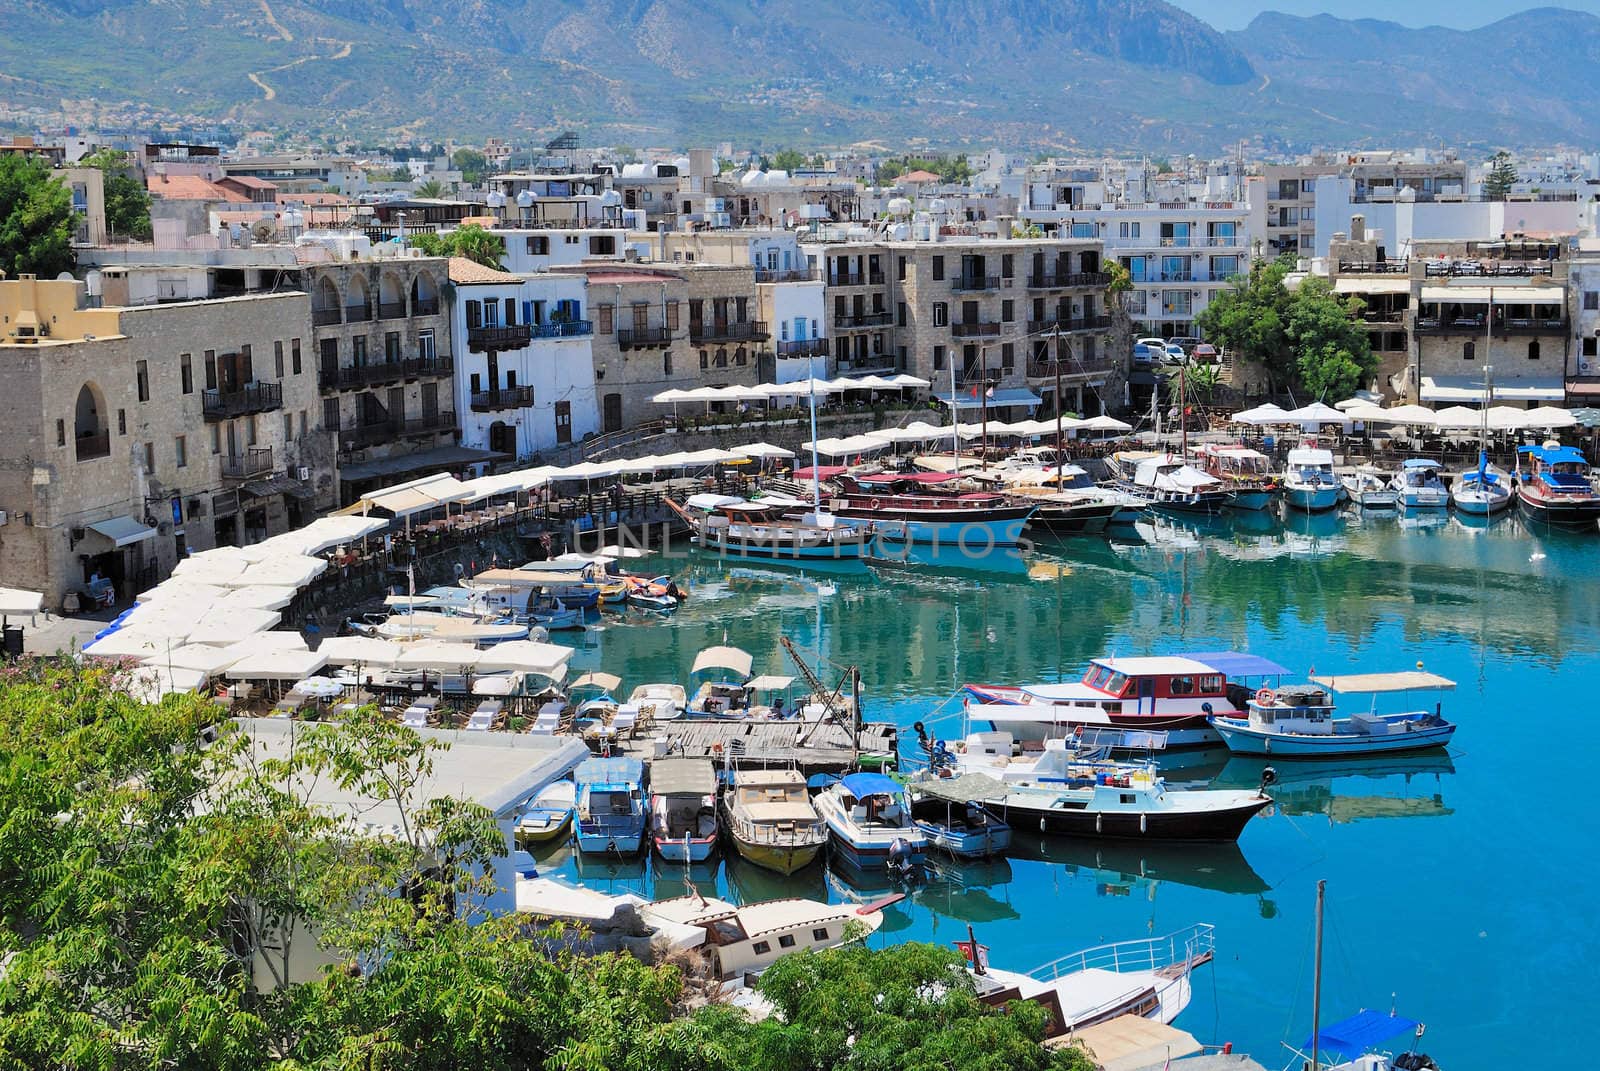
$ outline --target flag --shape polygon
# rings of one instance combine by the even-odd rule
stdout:
[[[972,964],[980,971],[987,970],[989,948],[973,941],[954,941],[954,945],[967,961]]]
[[[975,384],[971,389],[969,393],[970,397],[974,398],[974,399],[978,397],[978,389]]]

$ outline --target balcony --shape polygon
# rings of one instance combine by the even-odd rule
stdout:
[[[352,420],[338,430],[339,447],[344,450],[356,449],[392,441],[396,434],[396,421],[386,418],[370,421]]]
[[[1054,380],[1058,375],[1064,379],[1076,376],[1092,375],[1110,372],[1115,364],[1110,357],[1097,356],[1092,358],[1037,361],[1029,361],[1026,367],[1026,375],[1031,380]]]
[[[664,347],[670,345],[673,339],[673,330],[665,327],[657,328],[627,329],[618,330],[615,336],[620,350],[651,347]]]
[[[474,353],[501,352],[525,348],[532,339],[532,326],[525,324],[518,325],[491,325],[469,326],[467,330],[469,350]]]
[[[446,431],[454,431],[456,425],[454,412],[438,412],[433,414],[394,422],[399,434],[406,436],[432,435]]]
[[[1360,315],[1360,319],[1366,324],[1373,325],[1396,324],[1403,323],[1405,315],[1404,311],[1388,310],[1364,310]]]
[[[324,326],[337,325],[341,323],[341,312],[339,308],[314,308],[311,313],[313,326]]]
[[[774,283],[807,282],[815,281],[818,277],[817,273],[809,268],[787,269],[755,268],[755,282],[760,283]]]
[[[80,435],[75,438],[76,460],[83,461],[108,456],[110,451],[110,440],[109,431],[96,434]]]
[[[1506,318],[1495,325],[1495,335],[1536,335],[1555,334],[1566,335],[1570,323],[1564,318]]]
[[[1456,260],[1441,262],[1428,261],[1425,265],[1425,276],[1430,277],[1525,277],[1553,275],[1553,264],[1549,261],[1523,261],[1517,262],[1466,260]]]
[[[852,358],[840,358],[837,363],[838,373],[861,372],[900,372],[896,355],[885,352]]]
[[[325,363],[319,370],[319,387],[324,390],[358,389],[376,385],[397,383],[403,379],[412,380],[420,378],[446,376],[453,372],[453,359],[449,354],[437,357],[408,359],[403,361],[381,362],[366,365],[339,367]]]
[[[593,322],[588,320],[575,320],[534,325],[531,329],[531,339],[551,339],[585,337],[593,335]]]
[[[859,272],[833,272],[829,274],[826,281],[828,286],[834,286],[838,287],[868,285],[867,273]],[[882,282],[882,272],[874,273],[877,278],[877,282]]]
[[[847,329],[886,326],[892,322],[892,316],[888,311],[882,312],[861,313],[841,315],[835,314],[833,322],[836,328]]]
[[[532,387],[516,387],[504,389],[480,392],[472,394],[470,402],[473,412],[492,412],[502,410],[526,408],[532,406],[534,401],[534,392]]]
[[[1011,280],[1004,280],[999,276],[974,276],[962,275],[953,279],[951,283],[952,291],[986,291],[999,289]]]
[[[227,391],[216,389],[205,389],[202,396],[204,417],[208,421],[213,422],[240,416],[282,409],[282,389],[279,383],[265,382],[251,384],[237,390]]]
[[[1006,375],[1006,370],[1001,368],[982,368],[974,366],[960,370],[957,377],[957,388],[968,388],[980,385],[991,385],[999,382]]]
[[[440,307],[437,297],[429,299],[419,299],[413,302],[413,316],[425,316],[438,315]]]
[[[987,322],[978,321],[974,322],[950,324],[950,328],[954,338],[998,337],[1001,332],[1001,324],[997,322]]]
[[[344,312],[344,322],[349,323],[368,322],[371,318],[371,308],[365,303],[346,306]]]
[[[748,321],[743,323],[723,322],[700,323],[690,322],[690,343],[765,340],[771,338],[766,321]]]
[[[1106,272],[1078,272],[1074,273],[1037,273],[1030,275],[1027,286],[1031,289],[1051,289],[1093,287],[1103,287],[1109,284],[1111,280],[1110,274]]]
[[[1036,334],[1053,331],[1069,332],[1076,331],[1095,331],[1108,329],[1111,325],[1111,318],[1108,314],[1084,317],[1066,318],[1056,318],[1041,320],[1030,320],[1027,324],[1028,334]]]
[[[1399,260],[1375,262],[1340,260],[1338,264],[1339,274],[1397,274],[1404,275],[1409,273],[1409,265],[1407,260]]]
[[[809,340],[779,341],[776,345],[776,351],[779,357],[799,358],[810,357],[826,357],[829,353],[829,341],[825,339],[807,339]]]
[[[273,453],[271,447],[253,447],[238,455],[222,456],[221,463],[222,478],[229,480],[248,480],[270,475],[273,471]]]
[[[404,301],[398,302],[380,302],[378,308],[380,320],[402,319],[406,317],[406,306]]]

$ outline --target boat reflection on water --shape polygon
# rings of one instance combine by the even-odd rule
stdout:
[[[721,866],[720,854],[714,854],[707,860],[687,865],[667,861],[657,856],[651,856],[652,885],[651,895],[654,900],[664,900],[697,892],[712,896],[717,888]]]
[[[998,888],[1008,893],[1013,874],[1010,864],[1004,859],[959,863],[949,859],[929,857],[926,883],[912,891],[911,899],[935,915],[975,924],[1016,920],[1022,917],[1007,899],[998,898],[990,889]]]
[[[1215,781],[1217,787],[1252,787],[1260,783],[1262,768],[1272,765],[1278,777],[1270,791],[1278,810],[1287,815],[1324,815],[1334,824],[1381,818],[1445,816],[1454,813],[1442,800],[1441,778],[1455,773],[1452,757],[1443,748],[1432,751],[1354,759],[1348,762],[1238,756],[1231,758]]]
[[[832,902],[866,904],[911,891],[911,887],[904,882],[896,883],[879,874],[869,879],[853,868],[838,865],[836,859],[830,859],[826,868],[822,868],[827,895],[818,895],[817,899]],[[883,922],[878,931],[879,935],[910,930],[913,921],[910,909],[910,899],[906,898],[882,908]]]
[[[976,536],[965,545],[949,544],[928,545],[903,543],[880,538],[869,546],[870,559],[865,559],[872,570],[885,577],[922,572],[979,574],[994,577],[1014,576],[1021,579],[1027,575],[1027,560],[1022,548],[989,546],[980,537]]]
[[[1072,873],[1082,871],[1098,878],[1106,895],[1128,895],[1141,882],[1154,886],[1166,882],[1212,891],[1260,896],[1270,890],[1270,886],[1252,867],[1236,843],[1160,844],[1049,836],[1033,831],[1013,830],[1012,858],[1062,864]]]
[[[620,858],[613,855],[600,855],[580,852],[575,854],[570,863],[571,870],[584,885],[601,892],[612,893],[631,891],[643,894],[646,888],[647,856],[643,851],[630,857]]]
[[[1225,745],[1215,745],[1207,747],[1181,748],[1170,751],[1158,751],[1148,754],[1155,762],[1170,789],[1208,788],[1230,760],[1231,753]],[[1146,753],[1132,752],[1123,753],[1114,751],[1114,755],[1125,755],[1145,759]]]
[[[787,876],[751,863],[730,852],[724,867],[730,898],[742,904],[792,897],[799,897],[822,901],[828,900],[824,866],[820,859]]]

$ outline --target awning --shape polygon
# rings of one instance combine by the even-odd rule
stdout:
[[[1336,692],[1373,694],[1419,690],[1454,690],[1455,682],[1438,675],[1417,670],[1388,673],[1312,676],[1313,682]]]
[[[86,529],[108,542],[113,549],[125,547],[154,537],[158,533],[156,528],[147,526],[129,516],[125,515],[87,524]]]
[[[1559,285],[1533,285],[1508,283],[1502,284],[1498,283],[1494,286],[1424,286],[1421,291],[1420,300],[1424,302],[1488,302],[1492,293],[1497,304],[1525,302],[1550,303],[1563,303],[1565,299],[1565,288]]]
[[[753,656],[743,650],[729,646],[715,646],[701,651],[695,659],[690,673],[699,673],[709,669],[728,669],[742,677],[749,677],[753,664]]]
[[[1492,387],[1494,399],[1498,401],[1564,401],[1566,394],[1566,386],[1562,378],[1556,377],[1525,377],[1495,381]],[[1451,376],[1425,376],[1421,379],[1421,396],[1423,401],[1446,402],[1482,402],[1486,400],[1486,390],[1480,377],[1467,375]]]
[[[38,613],[42,607],[43,597],[41,593],[12,588],[0,588],[0,615],[11,614],[19,615]]]
[[[650,766],[650,788],[653,795],[669,795],[710,796],[716,792],[717,776],[712,761],[705,759],[679,758],[656,759]]]
[[[591,671],[583,674],[568,684],[569,691],[582,687],[594,687],[606,692],[614,692],[622,686],[622,680],[619,676],[599,671]]]
[[[310,494],[309,489],[305,489],[302,483],[285,475],[276,475],[265,479],[248,481],[240,485],[241,493],[254,498],[267,498],[281,494],[298,495],[303,490]]]
[[[753,692],[759,692],[782,691],[788,689],[794,682],[794,678],[780,675],[763,675],[754,678],[746,683],[745,688]]]
[[[1335,1059],[1351,1060],[1391,1039],[1403,1034],[1414,1034],[1420,1025],[1417,1021],[1371,1009],[1366,1009],[1349,1018],[1322,1028],[1315,1039],[1321,1052]],[[1301,1047],[1310,1050],[1313,1039],[1308,1037]]]
[[[1376,279],[1363,277],[1340,277],[1335,282],[1334,291],[1339,294],[1405,294],[1410,292],[1410,279],[1404,276]]]
[[[1582,377],[1566,379],[1565,386],[1567,395],[1585,397],[1600,397],[1600,377]]]
[[[1231,679],[1258,676],[1283,676],[1292,673],[1289,669],[1261,656],[1235,651],[1186,653],[1182,656],[1209,666]]]
[[[493,451],[456,446],[438,448],[402,456],[357,463],[340,464],[340,480],[346,483],[350,483],[417,472],[430,468],[458,468],[473,464],[510,459],[510,455]]]
[[[956,409],[972,409],[981,408],[986,405],[991,408],[1018,406],[1036,407],[1043,403],[1041,397],[1024,388],[997,389],[985,401],[981,392],[976,396],[969,390],[957,390]],[[934,397],[942,404],[949,405],[951,396],[949,391],[935,392]]]
[[[1004,797],[1008,790],[1005,784],[985,774],[971,773],[949,779],[934,779],[915,782],[910,786],[914,792],[957,803],[998,800]]]

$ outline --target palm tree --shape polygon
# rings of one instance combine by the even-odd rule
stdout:
[[[444,186],[436,179],[429,179],[416,188],[415,195],[422,198],[441,198],[444,193]]]

